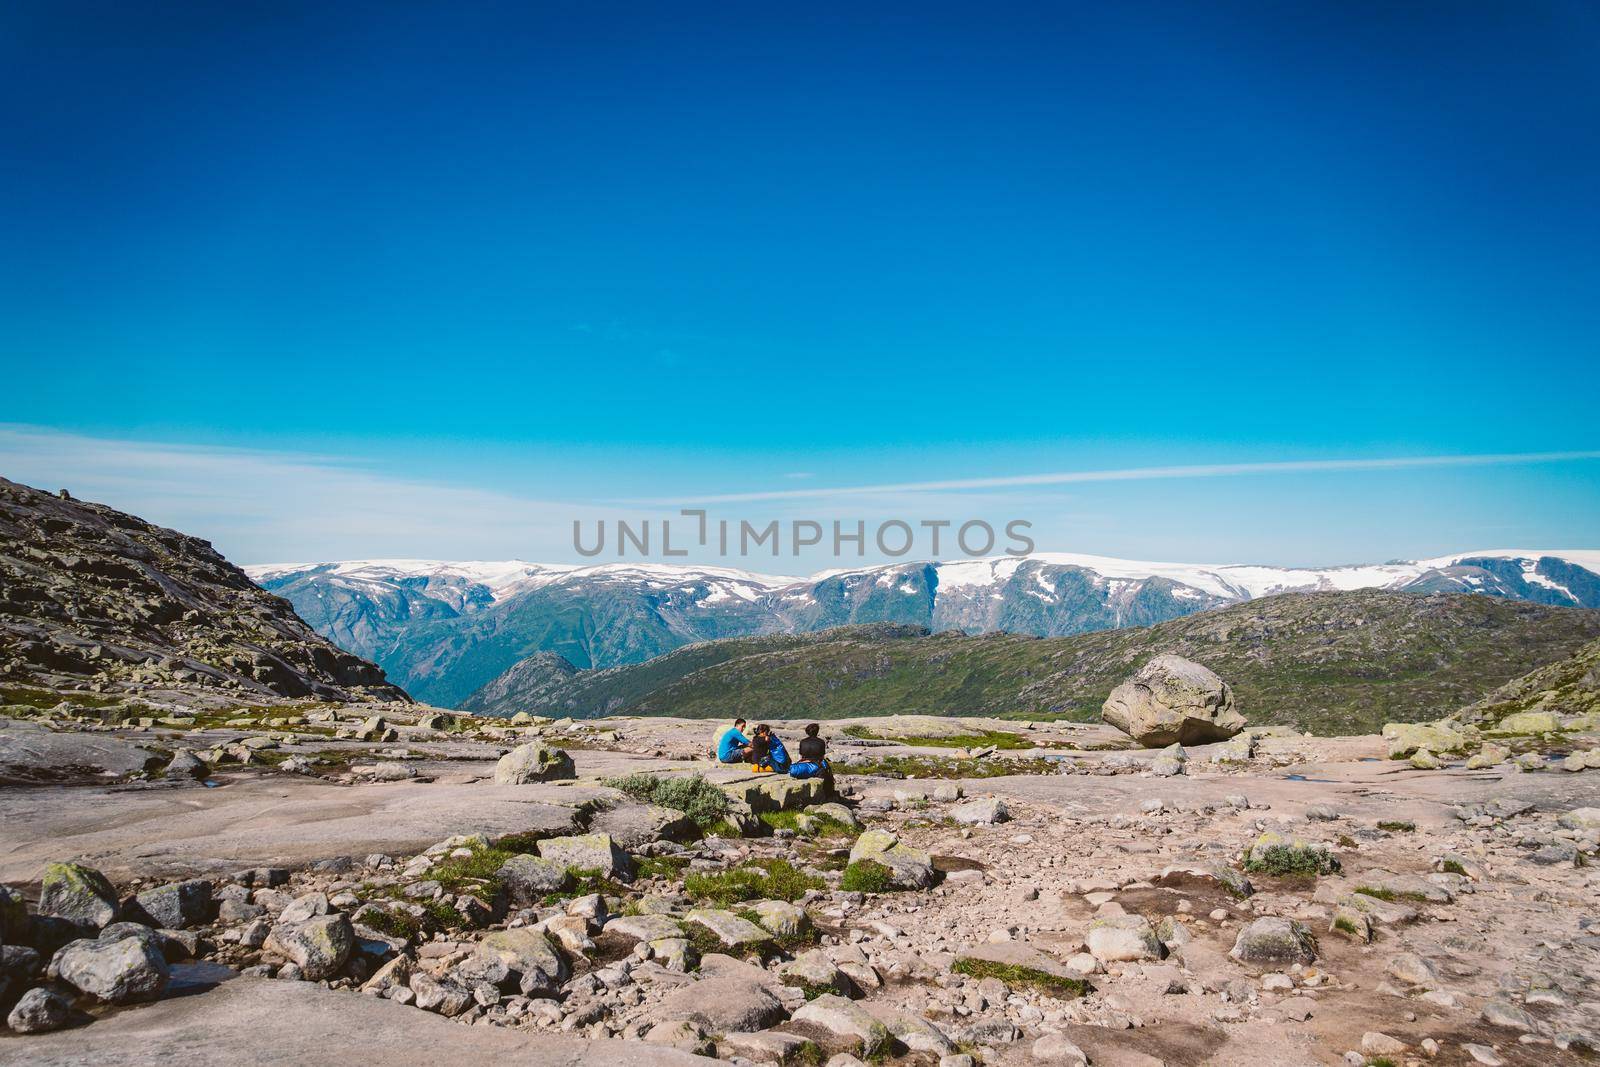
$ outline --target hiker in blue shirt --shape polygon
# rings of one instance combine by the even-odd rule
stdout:
[[[741,730],[746,724],[745,719],[739,718],[734,721],[733,725],[720,734],[715,744],[715,755],[719,762],[729,764],[743,763],[750,758],[751,741]]]

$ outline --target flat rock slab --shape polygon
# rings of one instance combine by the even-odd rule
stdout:
[[[146,769],[147,762],[160,759],[158,753],[110,735],[70,731],[57,733],[37,723],[0,718],[0,784],[47,783],[73,782],[108,777],[120,777]]]
[[[616,934],[641,941],[651,941],[684,936],[681,923],[665,915],[654,914],[624,916],[613,919],[605,924],[603,932],[609,934]]]
[[[726,946],[734,948],[749,945],[757,945],[770,941],[772,936],[770,932],[729,911],[717,909],[697,909],[689,912],[685,921],[702,926],[711,932]]]
[[[516,832],[571,833],[577,804],[597,791],[551,785],[497,786],[481,783],[374,783],[346,786],[303,776],[242,774],[213,789],[191,782],[118,787],[17,787],[0,789],[0,882],[25,883],[37,880],[47,862],[77,857],[119,882],[135,876],[168,878],[215,873],[251,866],[293,866],[328,857],[383,852],[405,856],[452,835],[479,832],[494,836]]]
[[[716,1061],[641,1042],[595,1041],[495,1027],[464,1027],[431,1013],[370,996],[326,990],[308,983],[236,978],[201,994],[165,1000],[148,1006],[119,1012],[84,1027],[24,1038],[0,1038],[0,1062],[28,1063],[34,1067],[164,1067],[176,1063],[228,1064],[232,1067],[273,1067],[288,1063],[382,1063],[389,1067],[430,1067],[449,1062],[495,1062],[539,1064],[543,1067],[689,1067]]]

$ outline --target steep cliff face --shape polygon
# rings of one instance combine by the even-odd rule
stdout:
[[[110,692],[156,687],[210,687],[247,693],[332,700],[408,698],[375,665],[336,647],[300,619],[288,602],[261,589],[206,542],[98,504],[82,502],[0,479],[0,682],[56,689],[87,689]]]

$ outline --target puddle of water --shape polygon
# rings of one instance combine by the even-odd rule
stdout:
[[[224,965],[208,961],[196,961],[172,965],[170,983],[164,996],[173,997],[193,995],[207,991],[223,983],[240,977],[238,972]]]
[[[1310,778],[1300,774],[1294,773],[1284,775],[1285,780],[1300,782],[1305,782],[1335,784],[1335,780],[1329,779],[1324,779]]]
[[[209,779],[205,779],[202,783],[205,788],[216,788],[220,787],[220,783],[214,780]]]

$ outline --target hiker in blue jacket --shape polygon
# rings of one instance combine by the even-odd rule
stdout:
[[[788,773],[791,764],[791,760],[780,738],[764,723],[757,727],[753,746],[762,753],[755,762],[778,773]]]
[[[739,718],[734,721],[733,725],[720,734],[715,744],[715,756],[719,762],[729,764],[743,763],[750,758],[751,740],[741,731],[746,724],[745,719]]]

